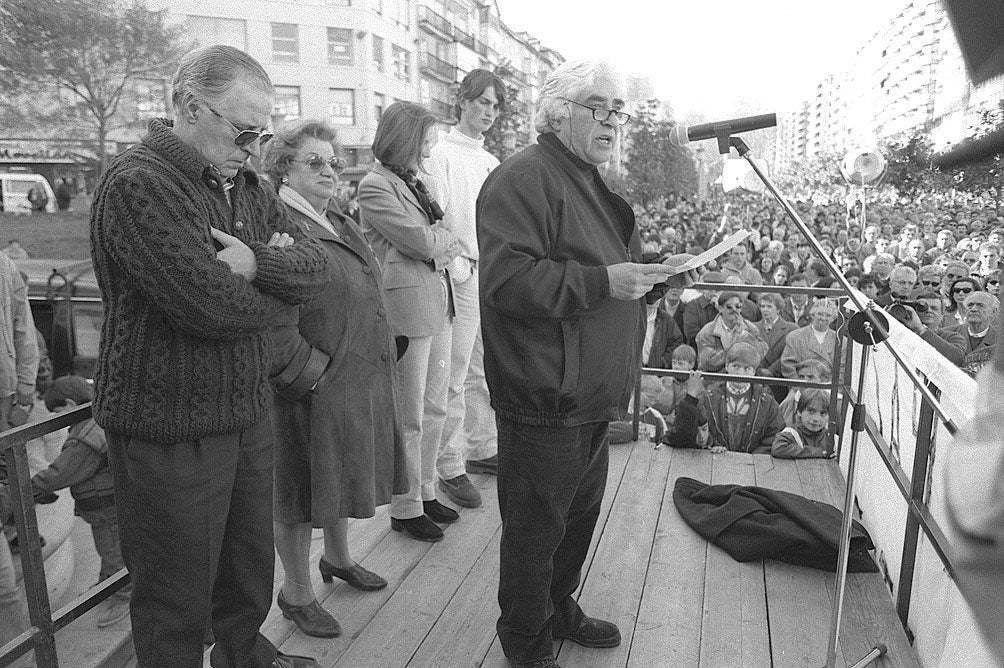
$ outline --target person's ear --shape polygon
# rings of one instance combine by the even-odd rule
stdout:
[[[191,95],[188,95],[179,107],[179,120],[193,125],[196,122],[201,111],[199,107],[199,101]]]

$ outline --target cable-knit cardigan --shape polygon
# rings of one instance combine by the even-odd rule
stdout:
[[[304,303],[325,287],[327,255],[317,242],[306,239],[289,221],[283,205],[252,171],[242,169],[233,180],[229,205],[221,184],[210,176],[208,161],[176,136],[169,121],[154,120],[142,142],[114,158],[97,185],[91,216],[91,254],[105,306],[93,408],[95,421],[107,430],[155,442],[170,443],[241,431],[266,417],[271,406],[269,329],[289,306]],[[252,283],[232,272],[226,263],[217,260],[210,225],[239,238],[254,251],[258,272]],[[296,242],[283,250],[265,246],[274,231],[287,231]]]

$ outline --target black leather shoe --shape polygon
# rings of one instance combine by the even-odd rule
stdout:
[[[515,668],[561,668],[552,657],[547,657],[541,659],[531,660],[533,661],[510,663]]]
[[[322,579],[326,583],[332,583],[334,576],[343,580],[355,588],[365,591],[373,591],[381,589],[387,586],[387,580],[355,563],[351,568],[342,569],[334,566],[325,560],[323,556],[319,560],[318,566]]]
[[[609,648],[618,646],[622,640],[618,627],[611,622],[585,616],[576,630],[560,637],[571,640],[585,647],[594,648]]]
[[[452,509],[443,505],[437,500],[423,501],[423,506],[425,514],[436,523],[452,523],[457,521],[461,518],[458,513]]]
[[[337,621],[314,600],[305,605],[297,606],[291,605],[286,602],[281,591],[277,597],[277,604],[284,618],[292,620],[304,634],[315,637],[334,638],[341,635],[341,630]]]
[[[279,652],[272,664],[272,668],[320,668],[320,664],[315,659],[311,657],[284,654]]]
[[[429,542],[436,542],[443,539],[444,535],[442,529],[435,524],[429,517],[422,515],[418,517],[407,519],[401,519],[391,518],[391,528],[395,531],[402,532],[406,532],[418,540]]]

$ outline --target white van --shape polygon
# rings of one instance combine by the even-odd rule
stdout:
[[[37,183],[44,189],[48,197],[48,201],[45,211],[51,213],[56,211],[56,204],[54,191],[47,180],[41,174],[22,172],[0,172],[0,211],[27,214],[31,214],[31,206],[28,199],[28,193]]]

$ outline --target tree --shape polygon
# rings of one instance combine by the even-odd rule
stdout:
[[[896,188],[900,195],[909,199],[915,199],[924,194],[948,189],[948,178],[932,166],[933,149],[927,131],[922,128],[889,142],[886,148],[888,164],[885,183]]]
[[[163,80],[175,67],[182,53],[179,27],[169,25],[165,20],[166,11],[152,12],[139,0],[5,0],[0,6],[0,88],[4,89],[8,113],[28,96],[50,107],[45,120],[50,123],[62,120],[85,127],[96,141],[99,169],[103,171],[106,159],[104,144],[110,130],[135,119],[124,111],[126,101],[135,99],[137,83],[152,80]],[[55,91],[54,100],[38,100],[39,91]]]
[[[627,128],[625,167],[627,171],[627,185],[635,202],[644,207],[671,193],[686,194],[696,192],[697,178],[694,160],[689,150],[670,144],[670,133],[675,123],[664,118],[659,100],[653,98],[648,100],[635,111]]]
[[[529,125],[527,116],[530,112],[527,106],[520,98],[519,89],[511,83],[514,76],[514,70],[506,59],[495,66],[493,71],[502,81],[506,88],[506,109],[501,113],[497,122],[485,133],[485,150],[494,155],[501,161],[506,159],[513,152],[504,145],[504,135],[511,131],[515,139],[517,149],[530,143],[527,131],[523,129]]]
[[[1004,170],[1001,159],[1001,154],[997,153],[969,163],[950,172],[949,177],[953,186],[959,190],[974,195],[993,199],[997,207],[1001,207]],[[973,129],[973,140],[978,139],[1004,128],[1004,101],[1003,99],[995,110],[985,110],[980,114],[980,118]]]

